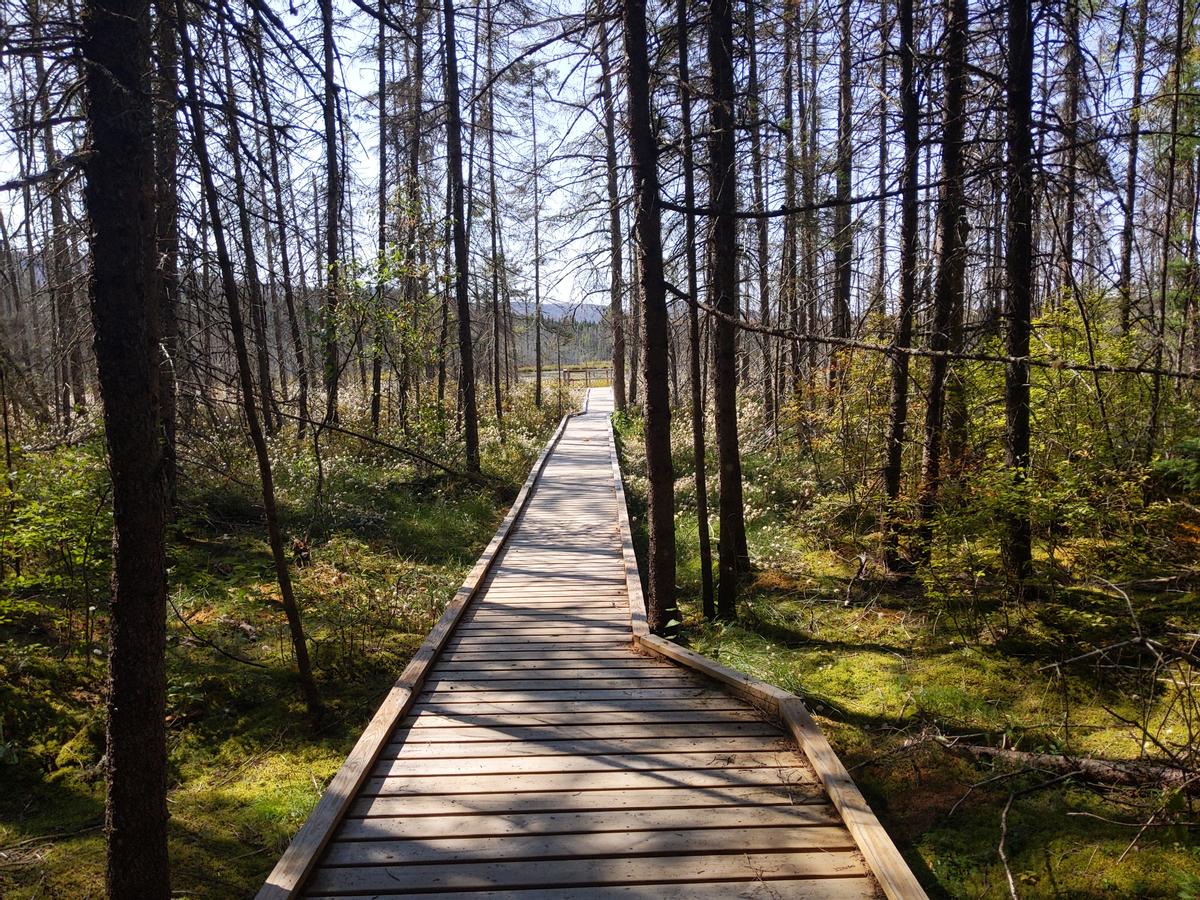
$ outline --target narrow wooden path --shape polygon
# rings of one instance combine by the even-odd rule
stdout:
[[[923,896],[905,867],[895,890],[856,840],[818,773],[794,741],[750,703],[713,681],[660,656],[636,652],[640,591],[632,608],[627,584],[628,538],[611,446],[611,392],[593,389],[585,412],[568,419],[492,548],[487,571],[430,637],[436,644],[413,678],[402,677],[391,714],[380,713],[261,893],[259,898],[430,895],[449,898],[665,898],[872,897],[884,886],[890,896]]]

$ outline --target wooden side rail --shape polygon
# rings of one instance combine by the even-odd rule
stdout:
[[[491,570],[525,507],[552,451],[564,432],[572,413],[563,417],[557,429],[536,462],[503,522],[436,624],[391,689],[341,767],[330,782],[313,811],[295,836],[256,896],[256,900],[279,900],[296,897],[339,823],[367,777],[397,724],[407,713],[444,645]]]
[[[885,895],[891,900],[927,900],[927,895],[829,743],[799,697],[761,680],[754,678],[649,632],[646,622],[645,600],[633,544],[614,431],[610,429],[610,454],[617,500],[620,537],[624,561],[634,647],[700,673],[726,686],[731,692],[755,705],[783,723],[807,758],[854,839]]]

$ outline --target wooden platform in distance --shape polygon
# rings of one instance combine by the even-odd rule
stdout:
[[[420,680],[400,701],[402,714],[379,738],[362,770],[334,783],[340,795],[315,813],[300,850],[290,849],[259,897],[414,896],[540,900],[576,898],[857,898],[878,896],[888,879],[876,879],[820,776],[793,740],[748,702],[679,664],[635,652],[618,504],[610,452],[611,392],[592,390],[586,412],[569,420],[489,570],[448,626]]]

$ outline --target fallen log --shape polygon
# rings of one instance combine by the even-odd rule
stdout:
[[[1097,784],[1128,787],[1150,787],[1172,789],[1193,796],[1200,796],[1200,771],[1176,765],[1145,760],[1123,760],[1087,757],[1080,757],[997,748],[983,745],[958,743],[944,738],[935,738],[946,751],[971,758],[998,760],[1063,775],[1074,774],[1084,781]]]

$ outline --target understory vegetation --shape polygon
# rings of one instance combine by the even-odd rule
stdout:
[[[187,438],[178,510],[168,541],[170,573],[167,656],[170,846],[175,894],[199,899],[252,896],[347,754],[381,699],[436,621],[496,527],[557,421],[560,398],[551,392],[537,409],[528,390],[518,390],[508,407],[502,444],[493,422],[482,422],[482,483],[454,476],[345,434],[328,432],[320,438],[322,483],[317,501],[318,468],[311,437],[301,442],[290,429],[270,443],[281,516],[293,558],[292,573],[326,714],[316,727],[305,714],[266,537],[254,463],[238,421],[217,418]],[[22,435],[0,506],[0,783],[0,895],[11,898],[87,898],[104,894],[104,699],[111,549],[110,487],[102,440],[95,428],[84,428],[82,439],[66,447],[40,434]],[[383,429],[379,439],[435,454],[455,439],[430,406],[427,418]],[[366,409],[347,406],[340,427],[369,434]]]
[[[1196,619],[1200,590],[1200,518],[1195,408],[1178,394],[1170,409],[1177,445],[1159,461],[1143,465],[1128,457],[1144,425],[1142,388],[1133,376],[1103,380],[1103,414],[1090,399],[1096,384],[1077,374],[1035,369],[1032,391],[1040,403],[1030,480],[1016,497],[999,451],[1004,424],[996,369],[983,363],[960,365],[969,422],[963,465],[948,480],[934,524],[931,558],[908,576],[888,572],[883,563],[885,501],[877,472],[887,398],[885,363],[861,354],[838,391],[812,386],[780,414],[778,436],[744,392],[740,410],[746,527],[752,566],[741,578],[736,620],[703,617],[690,422],[676,417],[672,430],[676,509],[678,640],[713,658],[802,696],[918,876],[934,897],[997,897],[1025,897],[1194,897],[1200,894],[1200,846],[1196,841],[1200,716]],[[1005,514],[1014,505],[1032,511],[1035,575],[1023,599],[1012,591],[999,549]],[[646,479],[640,415],[616,417],[635,529],[645,550]],[[1069,360],[1077,323],[1060,314],[1041,324],[1047,340]],[[1113,338],[1098,351],[1119,359],[1121,341]]]

